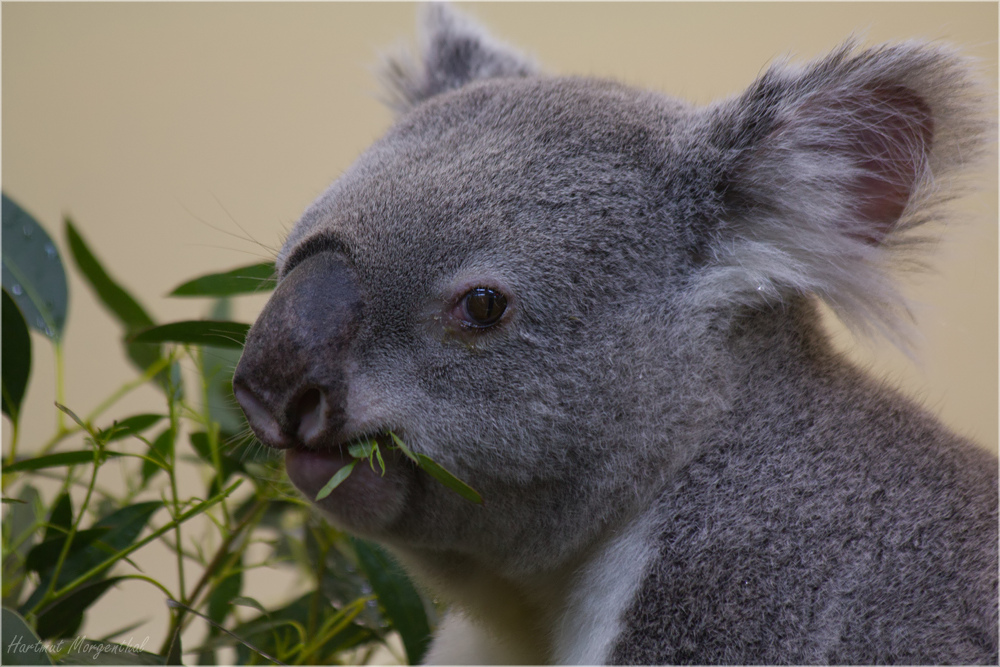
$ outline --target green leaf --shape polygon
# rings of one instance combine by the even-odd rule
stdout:
[[[2,310],[0,316],[2,323],[2,343],[0,371],[2,375],[2,411],[17,423],[21,405],[30,375],[31,361],[31,341],[26,322],[18,306],[5,288],[2,297]]]
[[[326,497],[349,476],[357,463],[357,459],[349,463],[338,470],[317,494],[315,500],[320,501]]]
[[[314,623],[319,628],[328,617],[341,613],[321,598],[316,591],[303,595],[285,607],[274,609],[236,627],[231,631],[254,646],[256,650],[276,655],[287,652],[287,647],[294,646],[307,638],[300,637],[292,623],[307,627]],[[369,629],[350,622],[309,656],[302,656],[309,659],[308,664],[335,664],[334,655],[364,643],[378,640],[378,636]],[[251,657],[250,649],[241,644],[236,644],[237,664],[249,664]],[[211,646],[234,645],[232,638],[221,637],[212,642]],[[315,618],[317,609],[321,618]]]
[[[48,520],[43,540],[44,541],[57,538],[64,539],[71,528],[73,521],[73,512],[71,496],[67,493],[64,493],[59,496],[50,513]]]
[[[374,452],[378,445],[372,438],[351,444],[348,448],[348,452],[350,456],[359,459],[368,459],[373,456]]]
[[[2,656],[0,662],[5,665],[49,665],[53,664],[44,646],[36,634],[19,614],[5,606],[2,610],[2,621],[0,625],[2,636]]]
[[[98,299],[119,321],[124,327],[127,335],[139,330],[153,326],[155,322],[133,296],[109,275],[83,238],[70,218],[66,217],[64,221],[67,240],[71,253],[81,273],[93,290]],[[162,351],[158,345],[126,342],[126,351],[129,358],[140,370],[144,370],[162,358]],[[161,387],[165,387],[167,382],[165,373],[160,373],[157,380]]]
[[[419,465],[419,461],[416,456],[395,433],[390,431],[389,434],[395,445],[402,453],[415,463]]]
[[[4,193],[2,199],[2,285],[9,292],[20,308],[28,325],[55,340],[62,338],[68,307],[68,291],[65,271],[55,244],[37,221]]]
[[[172,429],[168,428],[161,433],[153,442],[148,454],[150,458],[160,461],[166,466],[172,457],[173,453],[175,437]],[[141,470],[142,486],[145,486],[149,479],[157,472],[163,469],[152,462],[147,460],[143,460]]]
[[[228,437],[236,436],[249,431],[242,411],[234,397],[232,389],[232,376],[241,355],[241,349],[206,346],[202,350],[202,369],[208,413],[210,418],[219,424],[220,431]],[[231,302],[227,299],[219,299],[213,304],[210,319],[218,321],[226,321],[231,319]]]
[[[34,547],[28,554],[24,565],[28,570],[45,574],[50,574],[56,563],[65,543],[66,535],[56,535],[51,537],[47,535],[45,539]],[[81,530],[76,532],[68,554],[68,558],[109,532],[107,528],[93,528],[86,530]]]
[[[275,284],[275,265],[271,262],[245,266],[221,273],[208,274],[184,283],[173,290],[168,296],[178,296],[221,297],[251,293],[260,293],[272,289]]]
[[[111,556],[122,552],[133,543],[146,525],[150,517],[164,505],[159,501],[148,501],[126,506],[102,518],[92,526],[92,530],[104,530],[104,534],[83,549],[66,559],[57,586],[64,586],[101,563]]]
[[[183,651],[182,647],[181,634],[182,627],[178,626],[172,638],[168,652],[165,661],[165,665],[183,665],[182,656]]]
[[[138,302],[107,273],[77,230],[70,218],[65,217],[65,231],[71,253],[83,276],[93,289],[100,302],[125,325],[126,329],[133,330],[151,326],[155,323]]]
[[[66,637],[77,631],[82,623],[84,612],[110,588],[126,577],[113,577],[80,586],[46,606],[38,615],[36,628],[38,635],[41,639],[48,639]]]
[[[18,605],[27,573],[24,563],[39,536],[38,525],[45,519],[39,492],[31,484],[24,484],[18,495],[19,503],[8,508],[2,522],[3,550],[4,556],[2,570],[3,604]]]
[[[368,439],[348,446],[348,453],[353,457],[359,459],[367,459],[373,471],[375,470],[375,460],[378,460],[382,475],[385,475],[385,464],[377,442],[373,439]]]
[[[246,596],[237,596],[231,599],[230,604],[234,606],[241,606],[253,608],[265,615],[268,613],[262,604],[252,597]]]
[[[242,592],[243,580],[243,572],[237,563],[237,568],[231,572],[215,586],[208,598],[208,607],[207,616],[216,623],[221,625],[232,609],[231,602]]]
[[[135,342],[162,343],[166,342],[201,345],[230,348],[242,348],[246,335],[250,328],[248,324],[226,321],[195,320],[175,322],[145,329],[131,336],[130,341]]]
[[[142,432],[159,422],[165,415],[146,413],[132,416],[116,422],[113,426],[99,432],[99,438],[105,443],[123,439]]]
[[[464,482],[448,471],[442,466],[426,455],[413,453],[395,433],[388,432],[397,448],[421,468],[439,482],[468,500],[477,504],[483,504],[481,495]]]
[[[417,453],[418,464],[422,469],[439,482],[464,498],[476,504],[482,504],[483,500],[480,494],[439,464],[423,454]]]
[[[59,665],[165,665],[167,660],[163,657],[140,649],[147,643],[147,637],[141,642],[122,644],[81,638],[78,640],[74,639],[68,652],[60,657]]]
[[[76,538],[69,554],[63,564],[57,582],[57,588],[65,586],[105,562],[111,557],[121,554],[132,545],[147,523],[152,514],[164,505],[159,501],[150,501],[127,506],[104,517],[93,525],[89,530],[77,533],[85,543],[82,548],[76,548]],[[34,592],[22,606],[22,610],[31,609],[38,604],[49,587],[52,573],[51,569],[42,573],[40,583]],[[114,559],[90,575],[87,585],[96,577],[100,577],[120,559]],[[90,536],[96,534],[96,539]]]
[[[78,426],[85,431],[90,432],[88,425],[70,408],[57,402],[54,404],[58,409],[71,418]]]
[[[422,599],[409,579],[397,563],[379,546],[352,537],[352,543],[358,556],[359,563],[366,574],[387,618],[399,633],[407,653],[408,662],[412,665],[419,664],[422,660],[430,643],[430,629]]]
[[[3,473],[8,473],[30,471],[53,467],[75,465],[92,462],[94,458],[93,450],[79,450],[42,456],[18,461],[10,465],[4,466]],[[125,455],[119,452],[105,450],[102,455],[106,457],[116,457]]]

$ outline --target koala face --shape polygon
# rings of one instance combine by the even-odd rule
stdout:
[[[307,211],[289,238],[279,260],[281,284],[250,337],[235,388],[258,435],[286,445],[289,478],[311,497],[346,460],[340,451],[350,442],[374,434],[386,445],[390,429],[412,449],[436,460],[482,493],[486,504],[474,507],[396,455],[383,478],[362,467],[319,505],[348,529],[392,542],[435,549],[470,549],[518,563],[538,560],[539,551],[556,558],[640,502],[676,449],[660,419],[651,422],[648,391],[659,383],[658,397],[670,396],[668,334],[679,313],[671,304],[696,256],[664,207],[665,173],[678,168],[671,144],[691,120],[684,105],[609,83],[574,79],[496,79],[476,83],[431,100],[406,115]],[[677,401],[706,402],[702,394]],[[649,439],[650,447],[636,447],[636,439]]]

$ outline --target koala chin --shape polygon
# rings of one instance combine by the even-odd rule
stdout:
[[[252,429],[264,444],[285,450],[289,479],[310,498],[349,461],[348,446],[373,437],[387,459],[384,477],[361,465],[318,505],[338,527],[384,544],[420,583],[450,605],[427,659],[431,663],[997,663],[997,460],[892,388],[867,376],[833,349],[820,324],[817,303],[824,300],[855,331],[881,333],[905,345],[907,310],[889,270],[920,249],[918,226],[941,218],[963,170],[989,146],[988,98],[966,60],[946,47],[912,42],[868,48],[849,43],[811,64],[775,64],[738,96],[703,107],[609,81],[550,75],[445,5],[425,7],[420,56],[388,60],[383,77],[397,120],[301,217],[278,256],[279,285],[249,334],[233,387]],[[485,503],[473,504],[433,479],[393,445],[390,433],[477,489]]]

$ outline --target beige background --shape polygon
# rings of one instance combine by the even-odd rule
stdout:
[[[67,258],[60,217],[69,212],[110,271],[162,322],[205,315],[207,302],[163,298],[172,287],[190,277],[271,257],[297,216],[391,121],[378,101],[370,67],[385,47],[412,41],[415,6],[407,4],[111,4],[5,3],[2,7],[2,187],[45,224]],[[470,5],[466,8],[496,33],[534,55],[552,73],[609,76],[702,103],[742,90],[773,58],[788,54],[809,58],[829,50],[853,32],[870,42],[916,37],[951,41],[979,59],[987,82],[997,80],[997,4],[989,3],[514,4]],[[981,191],[961,201],[959,224],[948,232],[937,262],[939,273],[907,292],[923,305],[917,315],[924,338],[914,364],[885,344],[857,343],[841,331],[837,340],[958,429],[994,450],[997,446],[997,201],[995,162],[981,170]],[[70,268],[71,305],[66,336],[66,402],[83,414],[134,375],[118,347],[119,329]],[[21,446],[26,451],[48,438],[54,427],[52,354],[42,339],[35,337],[34,373],[28,390]],[[147,627],[158,645],[164,623],[158,592],[138,584],[95,615],[88,630],[91,637],[141,616],[159,619]],[[107,418],[162,409],[157,392],[141,391]],[[237,318],[250,322],[263,303],[260,297],[239,300]]]

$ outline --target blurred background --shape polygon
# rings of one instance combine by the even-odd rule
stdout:
[[[161,322],[207,316],[209,302],[164,297],[172,288],[191,277],[272,258],[295,219],[392,121],[382,104],[372,70],[385,49],[414,44],[416,5],[384,3],[45,3],[2,4],[2,189],[36,217],[53,236],[69,269],[70,308],[65,343],[67,404],[83,415],[136,374],[121,351],[119,325],[105,313],[70,264],[61,219],[69,214],[107,269]],[[504,40],[530,53],[551,73],[610,77],[700,103],[740,92],[776,57],[809,59],[827,52],[853,33],[867,43],[916,38],[951,42],[978,60],[984,81],[997,82],[997,5],[993,3],[513,3],[460,5]],[[997,450],[997,180],[995,156],[977,174],[978,191],[956,203],[956,224],[947,230],[935,263],[936,273],[907,284],[922,337],[912,361],[883,341],[857,341],[831,321],[838,345],[941,416],[953,428]],[[25,455],[55,431],[54,368],[49,344],[34,333],[34,367],[22,415],[21,450]],[[163,631],[166,609],[155,590],[138,585],[110,608],[96,608],[85,631],[93,637],[138,618],[150,618],[149,632]],[[161,410],[162,395],[147,387],[120,404],[121,415]],[[252,323],[264,297],[238,297],[233,319]],[[255,584],[283,588],[297,583],[277,576]]]

